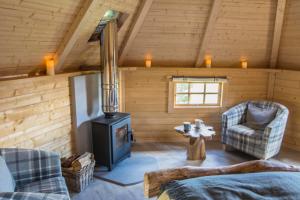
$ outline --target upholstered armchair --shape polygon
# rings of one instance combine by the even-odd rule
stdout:
[[[0,199],[25,200],[70,200],[69,196],[65,181],[62,175],[60,162],[60,158],[58,154],[51,152],[42,151],[36,150],[32,150],[9,148],[0,149],[0,156],[4,159],[9,170],[15,183],[15,190],[12,192],[0,192]]]
[[[281,104],[272,102],[264,101],[248,101],[250,102],[245,102],[233,107],[227,111],[222,115],[222,142],[225,146],[239,150],[261,159],[268,159],[279,153],[288,117],[289,112],[287,108]],[[247,126],[246,120],[248,106],[251,104],[258,107],[264,109],[276,109],[275,118],[262,130],[256,130]]]

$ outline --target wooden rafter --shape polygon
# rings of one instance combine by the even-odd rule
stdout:
[[[275,68],[277,64],[279,48],[280,47],[280,43],[282,31],[284,19],[285,14],[286,0],[278,0],[277,7],[275,23],[274,30],[272,47],[271,54],[270,62],[270,66],[271,68]]]
[[[70,28],[63,39],[63,40],[58,48],[54,58],[56,72],[58,72],[62,71],[65,60],[68,55],[69,54],[78,38],[81,31],[84,27],[84,25],[87,19],[88,12],[92,6],[96,1],[97,0],[85,0],[80,10],[72,23]]]
[[[120,48],[119,55],[119,65],[122,65],[124,61],[125,57],[129,50],[142,25],[147,15],[153,2],[153,0],[143,0],[140,5],[136,14],[134,17],[132,24]]]
[[[222,4],[222,0],[214,0],[211,10],[210,14],[206,28],[202,41],[200,45],[199,52],[198,52],[195,64],[195,67],[199,67],[202,65],[205,54],[205,52],[209,43],[211,40],[217,19],[218,15],[219,12]]]

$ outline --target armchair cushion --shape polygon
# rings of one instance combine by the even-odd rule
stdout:
[[[16,191],[19,192],[26,192],[41,193],[62,194],[68,196],[68,192],[66,187],[65,186],[65,181],[63,177],[55,177],[53,178],[45,179],[40,181],[36,181],[22,186],[17,188]]]
[[[0,156],[0,188],[0,192],[14,192],[15,188],[15,182],[8,168],[4,159]]]
[[[252,129],[244,125],[239,124],[239,125],[232,126],[228,128],[227,135],[227,144],[235,148],[240,149],[244,151],[249,151],[254,152],[259,151],[263,141],[263,136],[262,131]]]
[[[267,108],[261,108],[257,106],[250,103],[249,103],[247,111],[246,120],[246,124],[247,126],[257,130],[264,130],[267,125],[275,118],[277,112],[277,108],[273,107]]]

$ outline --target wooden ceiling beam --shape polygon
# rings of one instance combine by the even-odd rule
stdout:
[[[143,0],[140,5],[134,18],[130,28],[120,48],[119,53],[119,63],[120,67],[122,65],[127,54],[129,50],[141,27],[150,9],[153,2],[153,0]]]
[[[61,72],[63,69],[63,65],[66,59],[66,58],[72,49],[78,38],[80,34],[80,33],[84,27],[85,23],[86,22],[88,17],[87,18],[90,9],[97,0],[85,0],[77,15],[63,39],[54,56],[55,70],[57,72]]]
[[[215,27],[215,26],[218,16],[222,4],[222,0],[214,0],[210,13],[206,28],[202,41],[200,45],[199,52],[198,52],[195,64],[195,67],[199,67],[202,65],[207,47],[211,40]]]
[[[270,66],[271,68],[275,68],[277,66],[278,56],[279,51],[280,43],[282,33],[284,18],[285,14],[286,0],[278,0],[277,7],[275,23],[274,30],[272,47],[270,61]]]

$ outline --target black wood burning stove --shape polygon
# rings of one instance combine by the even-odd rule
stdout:
[[[126,113],[116,113],[112,118],[108,118],[104,115],[92,121],[92,126],[93,148],[93,152],[95,156],[96,163],[103,166],[103,165],[107,167],[110,172],[117,163],[125,158],[130,156],[131,146],[131,139],[132,135],[130,114]]]
[[[103,25],[100,35],[100,46],[102,79],[102,108],[104,115],[92,121],[93,152],[95,156],[96,163],[100,165],[105,166],[110,170],[120,161],[130,155],[131,147],[131,139],[132,135],[130,114],[126,113],[119,113],[118,94],[118,80],[117,65],[118,61],[117,34],[118,29],[117,24],[117,19],[112,19],[108,20],[101,20],[100,24]]]

